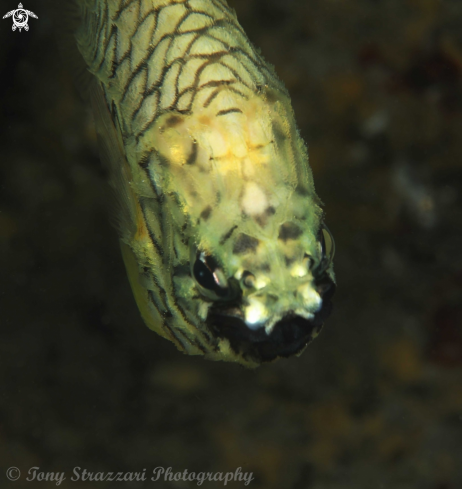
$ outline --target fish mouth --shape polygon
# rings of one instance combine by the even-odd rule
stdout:
[[[325,290],[322,300],[322,306],[314,315],[313,319],[307,319],[293,313],[286,313],[272,328],[271,333],[267,334],[264,327],[253,330],[248,327],[244,321],[241,310],[237,307],[223,307],[217,306],[210,309],[207,317],[206,324],[217,337],[224,338],[228,340],[233,351],[246,359],[255,361],[259,363],[270,362],[279,357],[289,357],[301,352],[320,332],[325,321],[331,313],[333,308],[331,299],[335,291],[335,285],[331,280],[329,286]]]

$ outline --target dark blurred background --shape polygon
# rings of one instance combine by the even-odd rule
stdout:
[[[57,50],[47,1],[27,0],[23,5],[40,17],[29,21],[30,32],[11,32],[11,18],[0,21],[0,487],[10,487],[4,472],[10,466],[19,467],[23,476],[11,488],[54,487],[54,482],[25,482],[29,467],[68,473],[63,488],[197,487],[195,482],[152,482],[148,484],[69,482],[75,466],[94,471],[140,471],[161,466],[178,471],[252,471],[255,478],[248,487],[300,489],[458,489],[462,488],[462,4],[461,0],[230,0],[247,34],[277,70],[290,92],[301,132],[309,146],[310,162],[337,246],[335,265],[338,283],[334,312],[319,338],[300,357],[253,369],[181,355],[174,346],[148,330],[141,320],[126,277],[115,232],[110,226],[105,209],[105,176],[99,164],[91,116],[79,98]],[[2,14],[16,7],[16,0],[2,0]],[[220,482],[204,482],[203,487],[224,487]]]

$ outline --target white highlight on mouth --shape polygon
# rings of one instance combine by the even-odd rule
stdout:
[[[250,329],[255,330],[263,326],[264,321],[267,320],[268,312],[264,304],[257,300],[250,298],[249,300],[250,304],[245,310],[245,320],[246,324]]]
[[[259,276],[255,282],[255,288],[258,290],[260,290],[264,288],[268,285],[269,281],[269,279],[265,277]]]
[[[263,328],[269,336],[276,325],[286,314],[291,313],[301,317],[307,320],[313,320],[317,312],[321,309],[323,301],[319,293],[313,288],[311,283],[304,283],[298,287],[295,294],[280,296],[276,305],[272,305],[269,310],[265,305],[265,295],[257,297],[248,297],[248,304],[244,310],[246,326],[253,331]]]
[[[296,264],[291,270],[291,276],[294,277],[299,278],[303,277],[307,275],[307,268],[305,264]]]
[[[321,308],[322,304],[322,298],[314,288],[309,284],[305,284],[298,288],[298,292],[301,296],[305,305],[306,309],[310,312],[317,312]]]
[[[315,316],[314,314],[309,312],[305,309],[301,308],[299,308],[294,311],[296,315],[308,320],[313,320]]]

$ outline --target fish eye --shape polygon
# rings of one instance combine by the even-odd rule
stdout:
[[[248,288],[254,288],[256,284],[256,279],[254,275],[250,272],[249,271],[245,271],[242,276],[242,281],[245,287]]]
[[[329,267],[333,260],[335,252],[335,243],[332,234],[328,228],[326,224],[322,223],[321,228],[319,232],[318,238],[321,249],[321,259],[317,268],[317,273],[322,273]]]
[[[209,290],[214,290],[217,284],[214,279],[212,271],[205,265],[201,259],[197,259],[194,265],[193,272],[194,270],[194,276],[197,282],[203,287]]]
[[[213,257],[202,252],[198,252],[192,268],[192,273],[194,278],[199,286],[200,292],[206,297],[213,300],[230,300],[236,298],[236,292],[235,287],[231,287],[223,271],[219,266],[217,262]]]

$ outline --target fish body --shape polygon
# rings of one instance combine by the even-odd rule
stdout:
[[[210,359],[237,362],[250,367],[278,358],[299,354],[320,330],[331,309],[330,298],[335,287],[332,262],[333,240],[325,227],[320,202],[315,192],[306,147],[298,132],[288,92],[271,67],[252,46],[232,10],[224,0],[82,0],[77,3],[80,21],[74,34],[79,51],[92,78],[90,93],[103,157],[110,170],[111,182],[117,197],[117,219],[123,255],[137,304],[147,325],[188,354],[203,355]]]

